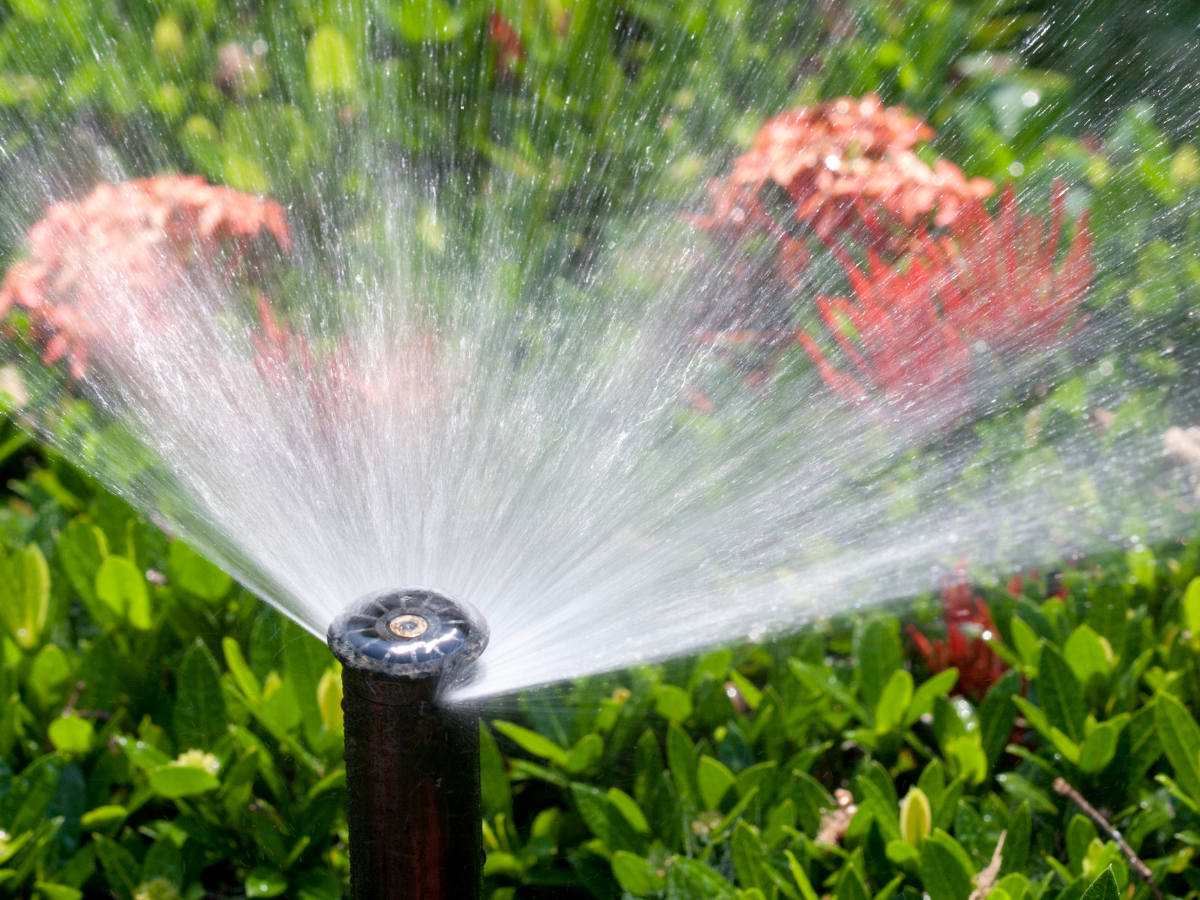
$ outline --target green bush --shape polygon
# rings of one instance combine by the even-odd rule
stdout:
[[[1092,559],[1059,573],[973,588],[982,606],[933,644],[915,635],[945,630],[933,594],[906,605],[910,640],[891,611],[815,624],[795,636],[599,677],[493,704],[483,712],[482,765],[488,896],[733,898],[966,900],[983,880],[992,900],[1145,898],[1149,889],[1113,836],[1053,787],[1061,777],[1116,826],[1166,896],[1191,897],[1200,877],[1191,860],[1200,818],[1200,729],[1194,719],[1200,651],[1200,542]],[[4,639],[0,681],[0,890],[5,896],[134,898],[228,896],[333,898],[348,890],[340,677],[326,648],[78,473],[53,459],[13,481],[0,512]],[[997,867],[989,868],[1001,831],[1006,836]],[[960,586],[947,608],[965,609]],[[931,672],[948,659],[964,669]]]

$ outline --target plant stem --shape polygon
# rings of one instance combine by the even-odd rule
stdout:
[[[1094,821],[1114,842],[1126,857],[1131,867],[1147,884],[1155,900],[1163,900],[1162,895],[1149,868],[1137,855],[1123,837],[1120,832],[1075,789],[1064,778],[1060,777],[1054,781],[1052,786],[1055,792],[1070,799]]]

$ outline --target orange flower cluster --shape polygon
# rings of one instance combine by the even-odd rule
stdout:
[[[885,107],[877,96],[869,95],[859,100],[846,97],[790,111],[766,122],[757,134],[754,148],[736,161],[729,179],[709,186],[714,208],[710,216],[697,218],[698,225],[714,232],[742,231],[756,226],[779,237],[789,230],[775,222],[762,203],[762,189],[769,181],[781,187],[795,204],[791,214],[826,243],[852,237],[880,250],[903,249],[909,237],[930,225],[949,226],[964,208],[990,195],[994,186],[984,179],[967,179],[957,165],[938,159],[931,168],[913,150],[919,143],[933,139],[933,129],[900,107]]]
[[[43,361],[50,365],[65,358],[75,379],[86,375],[89,348],[119,338],[119,325],[130,320],[129,312],[114,308],[114,303],[135,304],[139,322],[159,321],[169,328],[168,294],[195,276],[211,273],[219,258],[226,262],[228,276],[234,274],[254,241],[266,231],[285,253],[292,245],[283,207],[275,202],[206,183],[200,176],[158,176],[115,185],[101,184],[82,203],[54,203],[28,233],[29,255],[10,269],[0,287],[0,317],[16,304],[30,310],[35,337],[43,344]]]
[[[796,336],[828,386],[847,402],[859,406],[876,394],[895,410],[952,421],[968,409],[973,349],[981,345],[1003,358],[1052,348],[1062,340],[1086,295],[1092,271],[1086,213],[1077,223],[1075,241],[1059,263],[1055,263],[1063,222],[1064,188],[1055,184],[1049,228],[1040,217],[1020,214],[1011,185],[1002,194],[999,217],[993,218],[980,206],[964,209],[946,236],[936,240],[926,237],[904,266],[885,265],[872,250],[868,252],[869,270],[864,274],[841,250],[836,251],[850,279],[855,299],[819,297],[816,304],[827,328],[857,372],[851,375],[832,366],[811,336],[801,330]],[[856,339],[847,335],[846,323],[853,327]]]

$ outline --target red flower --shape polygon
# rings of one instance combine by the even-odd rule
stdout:
[[[30,310],[35,334],[44,344],[43,362],[50,365],[66,357],[74,378],[85,376],[89,352],[109,341],[120,341],[131,317],[121,304],[137,304],[138,322],[171,328],[171,317],[165,301],[169,291],[196,277],[233,276],[255,239],[266,231],[283,251],[290,251],[291,241],[283,209],[276,202],[208,184],[198,176],[159,176],[116,185],[101,184],[82,203],[54,203],[28,233],[29,255],[10,269],[0,287],[0,317],[16,304]],[[218,261],[224,262],[225,273],[213,272]]]
[[[946,318],[963,333],[986,343],[995,353],[1004,354],[1031,349],[1050,349],[1069,332],[1068,326],[1087,294],[1092,274],[1087,211],[1077,220],[1073,243],[1058,266],[1055,261],[1061,234],[1066,189],[1060,180],[1052,188],[1050,228],[1040,217],[1020,214],[1011,184],[1001,194],[999,215],[993,218],[979,205],[972,205],[950,226],[949,235],[937,241],[927,240],[922,251],[938,269],[945,283],[940,292]]]
[[[488,35],[496,49],[495,67],[498,74],[508,81],[517,82],[526,56],[525,48],[518,32],[498,10],[492,10],[488,20]]]
[[[935,639],[931,641],[912,625],[908,625],[908,631],[932,674],[954,666],[960,675],[953,691],[978,702],[1008,668],[987,642],[997,634],[988,606],[981,598],[973,596],[967,579],[965,565],[960,563],[952,578],[946,580],[941,589],[946,635],[945,641]]]
[[[993,218],[977,203],[961,211],[944,238],[922,238],[918,250],[897,266],[885,265],[873,250],[867,251],[868,272],[864,274],[841,250],[835,250],[847,273],[857,302],[820,296],[816,303],[829,331],[857,372],[844,373],[832,366],[811,336],[801,331],[796,335],[828,386],[847,402],[858,406],[877,396],[895,411],[916,414],[928,423],[945,424],[969,410],[973,348],[981,344],[1002,357],[1052,348],[1067,335],[1091,280],[1090,239],[1085,215],[1077,223],[1075,240],[1059,265],[1054,264],[1062,227],[1063,186],[1056,183],[1052,198],[1052,218],[1049,230],[1039,217],[1019,214],[1011,185],[1002,194],[999,215]],[[856,339],[847,336],[847,325],[852,326]]]
[[[839,250],[839,256],[850,279],[857,303],[835,297],[817,297],[817,307],[829,330],[857,372],[857,376],[840,371],[830,364],[812,337],[800,330],[795,336],[814,362],[823,380],[840,398],[853,405],[863,405],[875,394],[898,412],[920,411],[924,419],[934,415],[947,419],[956,418],[968,408],[971,364],[971,344],[944,317],[938,303],[938,279],[930,264],[915,258],[906,272],[884,265],[873,251],[868,253],[869,274],[864,274]],[[848,337],[846,325],[851,326],[858,340]]]

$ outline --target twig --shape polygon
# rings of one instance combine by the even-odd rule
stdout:
[[[1068,798],[1089,816],[1116,844],[1128,860],[1131,867],[1147,884],[1155,900],[1164,900],[1149,868],[1136,854],[1116,828],[1063,778],[1059,777],[1052,783],[1053,790],[1060,795]]]
[[[1002,853],[1007,831],[1003,830],[1000,834],[990,862],[984,869],[971,878],[975,887],[968,900],[984,900],[992,890],[1002,865],[1003,859]]]

